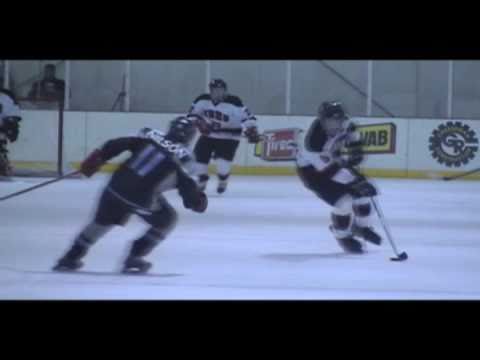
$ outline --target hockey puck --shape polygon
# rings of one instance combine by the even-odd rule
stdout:
[[[398,257],[392,258],[389,259],[392,261],[404,261],[408,259],[408,256],[406,252],[401,252],[403,253],[400,253]]]

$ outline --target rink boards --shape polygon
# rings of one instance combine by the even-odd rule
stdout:
[[[459,173],[480,167],[478,141],[480,134],[480,121],[459,119],[450,120],[410,118],[372,118],[360,117],[353,120],[359,124],[365,151],[369,154],[363,165],[364,172],[375,177],[423,178],[438,175],[447,175]],[[84,112],[69,112],[64,113],[64,145],[63,156],[66,164],[72,167],[77,167],[79,162],[92,150],[110,138],[134,134],[142,127],[147,126],[164,130],[171,119],[179,114]],[[234,173],[258,175],[284,175],[295,174],[294,161],[290,160],[295,150],[290,146],[293,141],[301,142],[314,117],[308,116],[258,116],[259,129],[267,135],[267,141],[259,145],[249,144],[245,141],[241,142],[234,164]],[[53,111],[24,110],[19,139],[10,146],[10,157],[16,166],[40,167],[54,166],[57,158],[58,140],[58,115]],[[102,169],[110,172],[127,154],[116,158]],[[469,178],[480,179],[480,175],[474,175]]]

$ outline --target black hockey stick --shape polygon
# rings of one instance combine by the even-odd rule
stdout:
[[[57,182],[65,178],[76,175],[80,174],[82,172],[79,170],[72,172],[56,178],[36,185],[17,192],[11,194],[0,198],[0,201],[6,200],[13,197],[20,195],[24,193],[29,192],[44,186]]]
[[[465,177],[480,171],[480,168],[477,168],[464,173],[452,176],[450,176],[442,177],[442,180],[448,181]]]
[[[384,216],[379,206],[374,198],[375,197],[371,197],[371,201],[375,209],[386,234],[389,241],[396,256],[397,257],[390,258],[391,261],[404,261],[408,259],[408,256],[406,252],[403,252],[399,253],[393,240],[393,238],[390,232]]]

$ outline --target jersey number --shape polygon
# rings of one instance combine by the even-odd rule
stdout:
[[[149,173],[154,169],[165,159],[165,155],[157,150],[154,145],[149,145],[127,166],[137,174],[142,177],[146,176]]]
[[[206,110],[205,113],[206,117],[220,121],[227,122],[229,121],[229,116],[219,111],[210,110]]]

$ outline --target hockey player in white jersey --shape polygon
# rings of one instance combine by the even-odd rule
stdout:
[[[201,133],[193,151],[197,163],[196,172],[200,188],[205,189],[209,180],[208,171],[208,165],[212,158],[216,160],[218,181],[217,192],[221,194],[226,190],[233,162],[241,137],[246,137],[250,143],[257,143],[260,139],[257,128],[256,119],[238,97],[228,94],[227,84],[221,79],[213,79],[209,85],[210,93],[199,96],[192,104],[189,114],[199,116],[197,126]]]
[[[14,142],[17,140],[19,133],[19,123],[21,120],[20,108],[13,94],[7,90],[1,89],[0,92],[0,176],[10,176],[12,172],[12,168],[8,157],[7,142]]]
[[[330,229],[341,247],[348,253],[364,253],[363,244],[355,237],[359,237],[380,246],[382,239],[371,227],[370,215],[372,211],[370,201],[370,197],[377,195],[377,190],[367,179],[355,169],[364,159],[358,132],[355,131],[355,126],[349,119],[340,103],[336,102],[323,102],[319,109],[318,116],[313,122],[305,138],[304,148],[300,149],[297,155],[297,172],[306,187],[327,203],[333,207]]]

